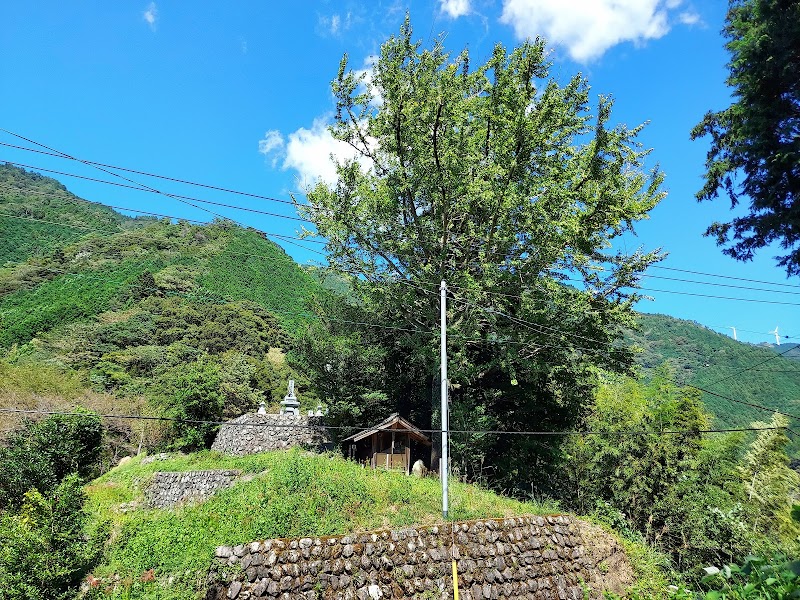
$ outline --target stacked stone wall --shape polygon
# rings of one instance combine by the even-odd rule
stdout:
[[[626,581],[623,572],[631,568],[621,548],[613,537],[592,526],[567,516],[527,517],[490,519],[400,530],[381,530],[339,537],[270,540],[232,547],[218,547],[209,578],[206,600],[249,600],[259,598],[355,599],[360,600],[403,598],[453,598],[451,556],[456,559],[460,596],[462,600],[491,600],[503,598],[554,600],[582,600],[585,593],[599,599],[604,589],[620,593],[633,581]]]
[[[212,450],[229,455],[239,456],[300,446],[312,448],[322,447],[331,441],[320,417],[309,417],[301,415],[277,414],[245,414],[222,425],[212,446]]]
[[[239,470],[207,470],[203,471],[169,472],[155,472],[145,492],[145,504],[151,508],[171,508],[186,502],[200,502],[206,500],[219,490],[230,487],[241,474]]]

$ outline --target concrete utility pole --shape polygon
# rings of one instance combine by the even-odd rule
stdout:
[[[442,513],[446,521],[448,517],[448,445],[449,423],[448,392],[447,365],[446,340],[446,294],[447,290],[446,283],[442,279],[440,287],[441,366],[441,417],[442,445],[439,469],[442,487]]]

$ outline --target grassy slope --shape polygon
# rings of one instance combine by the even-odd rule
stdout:
[[[112,523],[112,540],[102,564],[94,572],[105,580],[118,573],[124,582],[131,598],[191,598],[207,572],[215,547],[278,537],[331,535],[383,527],[441,522],[441,487],[436,478],[415,479],[397,473],[367,469],[337,456],[319,455],[294,450],[235,458],[204,452],[142,466],[140,457],[109,472],[86,487],[90,498],[87,508],[96,524],[105,521]],[[210,468],[234,468],[256,475],[251,481],[241,483],[221,492],[205,503],[183,507],[175,511],[151,510],[120,511],[120,504],[141,499],[143,490],[153,472],[195,470]],[[450,515],[456,520],[556,512],[556,507],[515,501],[473,486],[452,482]],[[154,568],[155,582],[142,582],[140,575]],[[171,577],[174,583],[165,589],[164,583]]]
[[[645,350],[637,359],[646,375],[666,362],[672,368],[678,381],[706,388],[721,395],[795,414],[800,414],[800,366],[796,360],[776,356],[775,350],[769,347],[742,343],[712,331],[694,322],[677,319],[663,315],[641,314],[641,331],[631,334],[630,339]],[[704,401],[716,419],[716,425],[728,427],[743,427],[756,420],[767,421],[771,418],[768,412],[719,398],[705,393]],[[763,366],[754,366],[763,361]]]
[[[254,231],[232,226],[193,227],[186,224],[169,224],[151,219],[131,219],[106,206],[85,201],[73,195],[59,181],[8,165],[0,165],[0,347],[26,342],[40,333],[65,324],[88,319],[113,306],[146,269],[159,280],[168,280],[176,292],[191,290],[206,301],[250,300],[274,312],[281,323],[291,332],[302,323],[308,297],[323,289],[318,279],[295,263],[281,248]]]

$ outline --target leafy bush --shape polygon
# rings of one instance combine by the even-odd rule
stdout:
[[[705,567],[706,575],[700,582],[705,591],[695,592],[683,587],[676,588],[673,597],[679,600],[725,600],[764,599],[786,600],[800,597],[800,561],[790,561],[783,555],[775,555],[768,559],[749,555],[742,565],[731,564],[721,567]]]
[[[0,449],[0,508],[15,507],[21,505],[27,492],[32,489],[47,494],[57,487],[67,476],[74,473],[81,478],[89,478],[97,474],[103,438],[102,422],[96,414],[86,412],[78,415],[54,415],[37,422],[28,422],[9,437],[7,447]]]
[[[86,497],[79,477],[74,474],[68,476],[45,497],[36,489],[26,492],[19,513],[0,513],[0,594],[6,600],[55,600],[72,598],[81,580],[99,556],[100,542],[104,530],[99,527],[91,538],[85,534],[84,528],[87,517],[82,508]]]

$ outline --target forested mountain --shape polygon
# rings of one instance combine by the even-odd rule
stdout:
[[[629,333],[629,341],[642,350],[636,360],[646,377],[665,365],[672,371],[672,375],[680,384],[691,384],[718,394],[703,393],[703,400],[716,419],[715,425],[723,427],[746,427],[752,420],[767,421],[771,416],[765,411],[720,397],[723,396],[748,403],[761,405],[794,414],[800,414],[800,364],[790,356],[798,351],[791,345],[772,346],[741,343],[707,328],[698,323],[662,315],[640,314],[640,330]]]
[[[93,231],[105,234],[117,233],[126,227],[135,226],[137,220],[131,219],[104,205],[84,201],[68,191],[61,183],[51,178],[13,166],[0,164],[0,266],[10,262],[20,262],[32,257],[42,257],[51,254],[64,245],[81,238]]]
[[[800,361],[800,344],[792,343],[779,344],[781,345],[766,344],[766,346],[770,348],[787,358]]]
[[[285,393],[285,379],[297,377],[302,390],[304,379],[287,365],[285,357],[292,336],[309,317],[308,301],[324,291],[318,277],[297,265],[282,249],[256,232],[222,220],[204,226],[146,218],[131,219],[101,205],[83,201],[69,193],[57,181],[10,166],[0,166],[0,252],[0,406],[58,409],[81,405],[103,412],[130,412],[213,419],[228,417]],[[120,422],[119,443],[135,437],[129,423]],[[205,441],[179,435],[180,445],[195,446]],[[307,403],[316,401],[312,393],[303,394]]]

